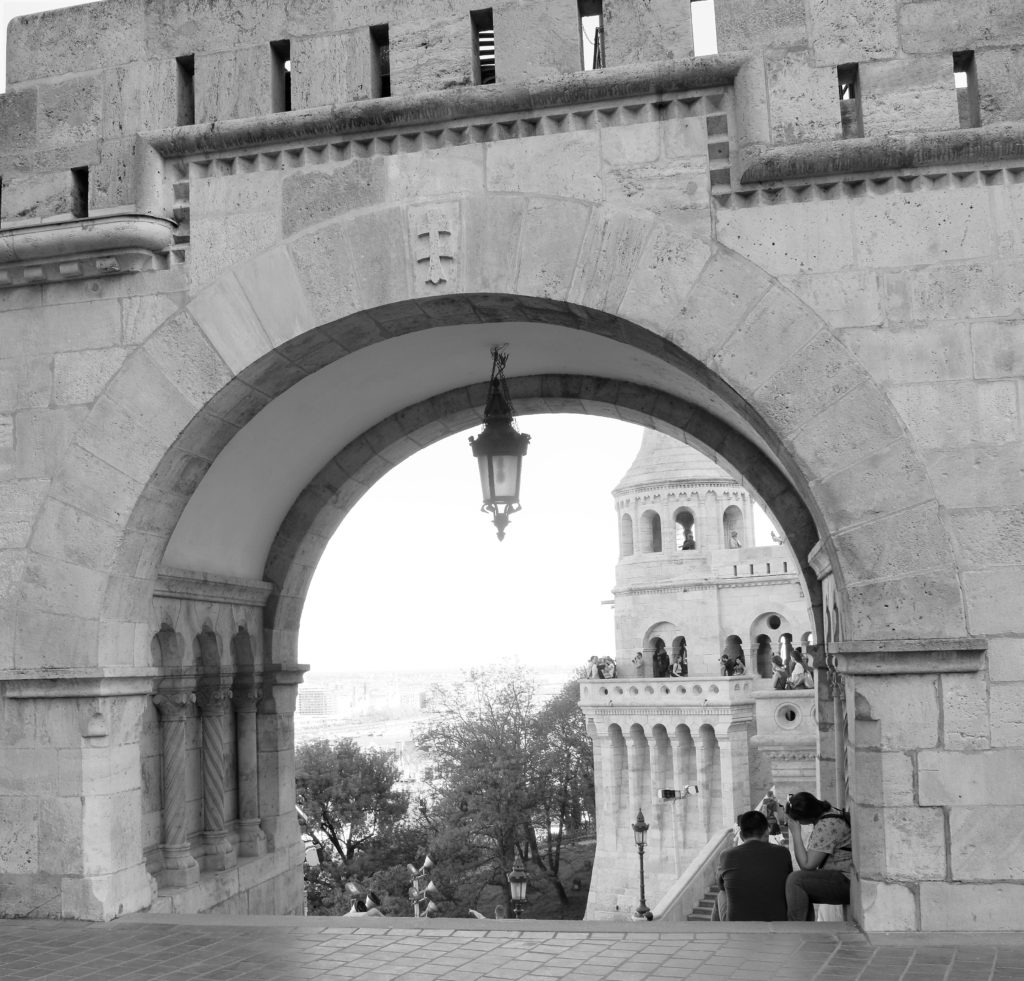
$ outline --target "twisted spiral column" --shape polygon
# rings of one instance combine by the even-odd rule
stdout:
[[[202,714],[202,752],[205,855],[203,862],[205,869],[218,871],[233,867],[236,863],[235,850],[226,830],[224,798],[225,792],[224,723],[231,691],[228,687],[218,684],[201,686],[198,692],[199,707]]]
[[[190,852],[186,822],[186,727],[196,695],[188,690],[167,690],[154,695],[154,703],[159,713],[162,751],[162,769],[163,869],[159,876],[161,884],[171,887],[185,887],[198,882],[199,874],[198,864]]]

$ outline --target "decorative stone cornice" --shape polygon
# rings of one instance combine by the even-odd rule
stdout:
[[[834,642],[827,645],[827,654],[835,657],[838,671],[843,675],[862,676],[947,673],[971,673],[981,670],[988,645],[987,639],[975,637],[954,638],[869,640]]]
[[[832,572],[831,561],[820,540],[814,546],[808,555],[807,560],[819,580],[823,579]]]
[[[153,691],[154,681],[160,674],[159,669],[132,667],[112,668],[51,668],[11,669],[0,671],[0,691],[5,697],[16,699],[86,698],[148,695]]]
[[[0,229],[0,288],[100,277],[150,269],[172,246],[176,224],[169,219],[137,214],[44,222],[12,228]]]
[[[227,577],[197,576],[182,570],[163,568],[154,590],[154,596],[181,600],[223,603],[262,608],[275,588],[272,583]]]

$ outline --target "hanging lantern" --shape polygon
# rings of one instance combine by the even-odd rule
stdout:
[[[469,440],[479,468],[483,503],[481,510],[492,514],[499,541],[503,539],[511,515],[521,509],[519,498],[522,463],[530,439],[529,435],[518,432],[503,370],[509,358],[502,345],[492,348],[492,368],[489,391],[484,413],[484,429],[479,435]]]

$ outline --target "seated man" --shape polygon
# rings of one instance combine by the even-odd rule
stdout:
[[[782,846],[769,844],[768,819],[760,811],[749,811],[737,816],[741,844],[724,851],[719,859],[718,878],[720,889],[717,899],[717,918],[724,921],[782,921],[787,919],[786,880],[793,867],[789,851]]]

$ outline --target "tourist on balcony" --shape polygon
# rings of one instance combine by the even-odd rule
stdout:
[[[769,824],[765,815],[756,809],[736,816],[740,844],[723,852],[719,858],[718,871],[719,892],[712,918],[727,921],[782,921],[787,919],[786,883],[792,869],[790,854],[786,848],[769,842]]]
[[[772,667],[772,681],[774,690],[784,690],[788,687],[789,672],[782,658],[778,655],[773,655],[771,659]]]
[[[792,666],[787,684],[787,688],[792,689],[798,689],[813,688],[813,677],[810,671],[808,671],[803,655],[794,651],[792,659]]]
[[[789,921],[813,919],[813,903],[848,905],[850,898],[850,872],[852,864],[852,837],[848,814],[806,792],[791,795],[785,807],[785,815],[780,817],[780,825],[790,825],[790,840],[797,869],[790,874],[786,882],[786,895]],[[812,829],[805,845],[799,826],[808,826]]]

